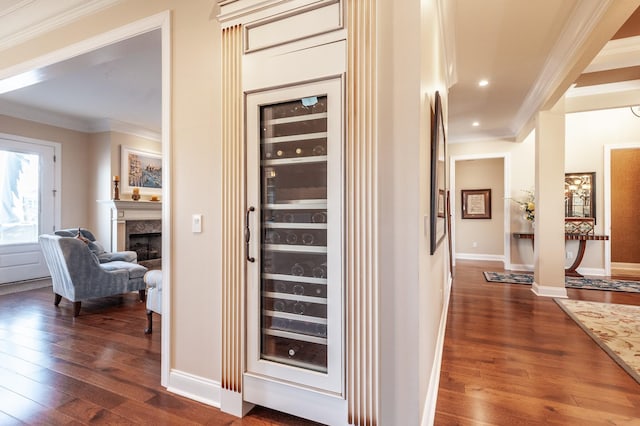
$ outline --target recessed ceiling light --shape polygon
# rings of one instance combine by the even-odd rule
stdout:
[[[483,87],[488,86],[489,82],[488,80],[484,79],[483,79],[478,82],[478,86]]]
[[[472,126],[477,127],[481,124],[477,121],[476,121],[472,123]]]

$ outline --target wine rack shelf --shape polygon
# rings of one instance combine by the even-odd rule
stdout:
[[[292,245],[280,244],[265,244],[263,249],[273,252],[280,252],[287,253],[285,252],[298,253],[327,253],[327,248],[323,246]]]
[[[327,205],[326,200],[310,199],[303,199],[299,200],[291,200],[286,202],[267,204],[263,206],[263,210],[327,210]]]
[[[327,161],[327,155],[320,155],[318,156],[313,156],[293,158],[274,159],[268,160],[263,160],[263,165],[270,166],[280,166],[285,165],[298,164],[319,163]]]
[[[304,122],[312,120],[325,119],[327,118],[327,112],[322,112],[324,113],[307,114],[295,116],[291,116],[273,119],[265,120],[264,124],[268,126],[283,124],[299,122]]]
[[[276,280],[306,283],[313,284],[327,284],[327,278],[308,277],[304,276],[299,276],[284,274],[266,273],[262,273],[262,279]]]
[[[264,222],[262,227],[269,229],[298,229],[323,230],[327,230],[327,223],[294,223],[292,222],[288,223],[286,222],[282,223],[268,222]]]
[[[317,132],[319,133],[297,134],[286,136],[272,137],[264,138],[262,141],[263,144],[271,144],[287,142],[300,142],[309,140],[326,139],[328,133],[324,132]]]
[[[287,300],[304,302],[308,303],[325,304],[327,303],[325,298],[319,297],[291,294],[276,292],[265,291],[262,293],[263,297],[274,298],[278,298],[283,300]],[[321,320],[326,324],[326,318]],[[308,320],[311,321],[311,319]]]
[[[325,345],[328,343],[326,338],[304,335],[297,333],[279,330],[268,328],[264,328],[263,333],[267,335],[281,337],[294,340],[315,343]]]

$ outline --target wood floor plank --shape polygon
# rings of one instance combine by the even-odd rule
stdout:
[[[496,263],[459,261],[450,301],[435,421],[435,425],[462,425],[485,426],[508,425],[640,425],[640,385],[625,372],[550,299],[535,296],[529,286],[486,283],[481,271],[496,270]],[[64,301],[59,308],[54,307],[51,289],[39,289],[17,294],[0,296],[0,424],[161,424],[172,425],[197,424],[247,426],[286,425],[310,425],[314,423],[258,406],[242,419],[223,413],[218,409],[172,394],[160,386],[160,317],[155,315],[153,335],[143,334],[146,323],[145,306],[132,294],[84,303],[80,316],[74,319],[72,305]],[[640,305],[640,294],[568,289],[569,298]]]
[[[73,318],[73,306],[64,299],[59,308],[53,305],[53,297],[50,287],[0,296],[0,425],[42,424],[51,425],[99,424],[226,425],[264,426],[269,425],[312,426],[316,423],[256,406],[246,417],[240,419],[222,412],[218,409],[171,393],[160,386],[161,338],[162,329],[159,315],[154,315],[154,332],[145,336],[146,318],[145,304],[139,302],[136,293],[84,302],[79,317]]]
[[[640,425],[640,385],[618,365],[571,319],[549,298],[536,296],[527,285],[487,283],[481,272],[503,270],[494,262],[458,261],[452,288],[444,345],[440,384],[435,419],[435,425],[481,424],[492,425],[524,424],[529,425]],[[568,289],[569,298],[576,299],[640,305],[640,294],[576,289]]]

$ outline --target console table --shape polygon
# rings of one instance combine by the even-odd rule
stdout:
[[[585,234],[565,233],[565,240],[579,240],[579,245],[577,255],[572,265],[565,270],[565,276],[582,277],[582,275],[576,271],[583,258],[586,246],[586,242],[591,240],[600,241],[609,240],[609,236],[605,235]],[[534,244],[534,233],[514,233],[513,236],[517,239],[530,239]]]

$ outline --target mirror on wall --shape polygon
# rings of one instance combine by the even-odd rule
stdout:
[[[595,222],[595,172],[589,172],[585,173],[565,173],[565,187],[564,191],[565,197],[565,217],[593,218]]]

